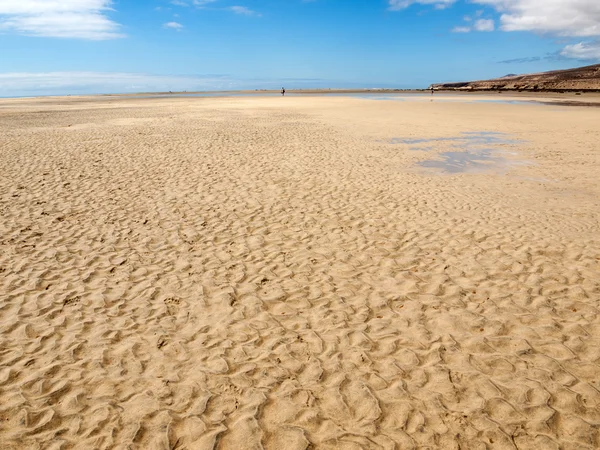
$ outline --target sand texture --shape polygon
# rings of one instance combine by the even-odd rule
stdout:
[[[0,100],[0,449],[13,449],[573,449],[600,449],[600,109],[431,100],[393,101],[308,96],[261,98],[103,99],[86,98]],[[449,163],[450,171],[435,165],[466,151],[479,152],[480,160]]]

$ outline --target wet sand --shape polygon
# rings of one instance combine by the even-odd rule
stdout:
[[[0,440],[3,448],[264,449],[594,449],[600,447],[600,127],[600,109],[417,98],[414,102],[319,96],[166,99],[94,98],[0,100]]]

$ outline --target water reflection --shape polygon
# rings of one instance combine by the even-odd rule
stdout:
[[[389,141],[390,144],[406,144],[410,145],[427,143],[444,142],[454,142],[453,147],[457,147],[469,149],[477,148],[486,146],[505,145],[512,145],[520,142],[510,138],[506,134],[498,132],[464,132],[459,136],[427,138],[394,138]],[[423,150],[423,146],[418,145],[410,148],[413,150]],[[427,146],[428,149],[433,149],[433,146]]]
[[[417,163],[421,167],[438,170],[444,173],[454,174],[459,173],[469,173],[483,172],[498,169],[506,169],[512,162],[503,157],[493,156],[488,152],[478,152],[480,153],[464,152],[445,152],[441,154],[442,160],[428,160]]]
[[[450,147],[459,148],[463,151],[448,151],[440,154],[441,159],[422,161],[416,164],[422,167],[450,174],[463,173],[472,173],[492,171],[503,171],[512,166],[527,164],[523,161],[505,158],[506,152],[502,152],[503,147],[512,146],[520,142],[503,133],[497,132],[463,132],[460,136],[454,137],[427,139],[413,139],[405,143],[414,144],[420,144],[424,142],[453,142]]]
[[[435,159],[418,162],[418,166],[448,174],[465,173],[471,173],[498,170],[503,171],[512,166],[526,164],[525,162],[506,158],[507,152],[507,147],[516,145],[521,142],[503,133],[483,131],[485,132],[463,132],[459,136],[424,138],[395,138],[387,142],[394,144],[407,144],[411,150],[426,151],[433,151],[450,147],[458,150],[444,152],[439,155],[441,159]]]

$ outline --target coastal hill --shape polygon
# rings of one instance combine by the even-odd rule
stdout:
[[[466,82],[432,84],[430,88],[441,90],[507,90],[530,91],[600,91],[600,64],[572,69],[522,75],[509,75],[496,79]]]

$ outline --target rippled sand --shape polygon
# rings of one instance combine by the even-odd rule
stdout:
[[[81,99],[0,100],[0,440],[3,449],[447,449],[594,449],[600,447],[600,109],[443,101],[426,98],[406,102],[324,97],[133,99]],[[482,150],[490,167],[450,174],[422,161],[443,161],[443,153],[462,151],[460,137],[470,133],[507,137]],[[416,148],[409,142],[426,139],[426,147]],[[512,164],[495,165],[497,157]]]

